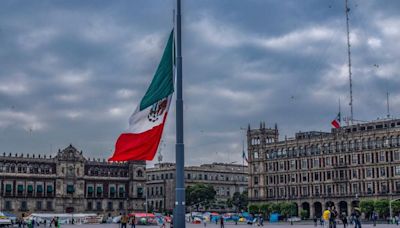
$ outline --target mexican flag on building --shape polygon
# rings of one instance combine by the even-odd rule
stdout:
[[[173,30],[169,37],[168,42],[164,51],[162,58],[150,85],[135,111],[131,116],[129,120],[129,127],[128,131],[120,135],[115,145],[115,151],[113,155],[109,160],[110,161],[148,160],[153,160],[158,148],[167,116],[172,94],[174,91],[173,71],[174,45]]]

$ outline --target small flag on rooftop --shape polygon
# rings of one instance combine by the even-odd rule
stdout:
[[[331,123],[331,125],[335,128],[340,128],[341,126],[341,113],[339,112],[336,117]]]

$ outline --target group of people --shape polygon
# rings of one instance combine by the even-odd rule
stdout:
[[[35,219],[31,219],[26,221],[22,218],[18,218],[16,222],[19,228],[24,228],[26,227],[31,228],[40,227],[42,224],[45,228],[47,225],[47,221],[45,220],[42,221],[42,223],[40,223],[36,220]],[[60,227],[59,219],[58,217],[54,217],[50,222],[49,227],[53,227],[58,228]]]
[[[344,228],[346,228],[348,224],[348,218],[346,214],[344,212],[339,215],[339,214],[334,206],[326,208],[327,209],[323,211],[322,218],[320,218],[320,224],[325,228],[336,228],[337,224],[337,218],[338,220],[339,218],[342,223]],[[355,228],[361,228],[361,220],[360,222],[361,213],[358,209],[354,209],[352,213],[350,218],[350,222],[355,225]],[[318,220],[318,219],[315,215],[314,218],[314,226],[317,226]]]
[[[128,222],[131,226],[131,228],[135,228],[136,226],[136,219],[135,215],[134,215],[130,217],[125,213],[121,216],[121,222],[120,220],[121,228],[127,228],[127,226]]]

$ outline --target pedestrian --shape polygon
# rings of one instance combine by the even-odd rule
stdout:
[[[136,219],[135,215],[133,215],[130,221],[131,228],[135,228],[136,224]]]
[[[332,206],[330,215],[329,224],[330,224],[329,227],[332,228],[336,228],[336,220],[338,212],[336,210],[334,206]]]
[[[207,224],[206,222],[206,219],[207,218],[203,217],[203,224],[205,228]]]
[[[323,218],[321,217],[319,217],[320,225],[320,226],[324,226]]]
[[[220,228],[224,228],[224,219],[222,215],[220,218]]]
[[[263,216],[260,216],[260,225],[263,226],[264,219]]]
[[[348,224],[346,214],[343,212],[341,215],[341,220],[343,224],[343,227],[346,228],[347,226],[347,222]]]
[[[372,214],[373,226],[376,226],[376,223],[378,216],[377,214],[374,210]]]
[[[121,228],[127,228],[128,219],[128,215],[127,217],[126,213],[123,213],[123,214],[121,218]]]
[[[355,228],[361,228],[361,224],[360,219],[361,213],[358,208],[355,208],[352,213],[353,220],[355,225]]]
[[[331,213],[329,206],[323,213],[324,226],[325,228],[329,228],[330,215]]]
[[[317,224],[318,220],[316,214],[313,219],[314,223],[314,226],[317,227]]]

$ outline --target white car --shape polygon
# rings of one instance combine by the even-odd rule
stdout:
[[[12,223],[11,219],[5,218],[0,218],[0,226],[7,226],[12,224]]]

